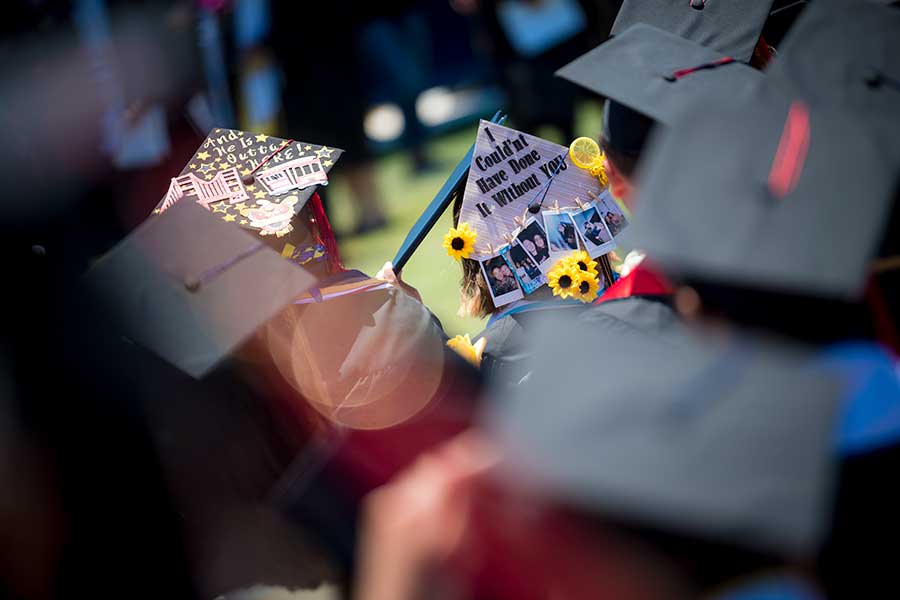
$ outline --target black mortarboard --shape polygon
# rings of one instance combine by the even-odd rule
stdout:
[[[511,400],[501,395],[490,406],[488,421],[518,467],[541,492],[566,505],[610,519],[667,533],[783,556],[810,556],[820,547],[829,521],[837,410],[842,389],[806,352],[764,340],[732,336],[702,337],[670,321],[662,327],[651,311],[635,322],[623,309],[635,299],[595,306],[575,317],[549,313],[535,324],[534,337],[545,341],[534,356],[532,374]],[[607,339],[615,351],[600,353],[593,351]]]
[[[702,117],[710,106],[732,103],[734,99],[749,92],[762,77],[761,73],[721,52],[701,45],[649,25],[636,24],[557,71],[558,75],[658,122],[669,124],[679,113],[688,112],[696,119]],[[609,120],[615,115],[608,115],[604,126],[603,137],[617,148],[635,147],[632,120]]]
[[[179,202],[157,217],[150,218],[94,264],[85,277],[88,289],[109,306],[111,317],[115,317],[126,336],[162,357],[195,378],[201,378],[282,308],[313,285],[315,279],[302,268],[282,258],[255,236],[212,215],[194,202]]]
[[[757,0],[750,2],[738,0],[625,0],[614,22],[611,33],[614,37],[633,25],[640,23],[651,25],[702,45],[707,46],[743,62],[749,62],[773,3],[772,0]]]
[[[296,227],[295,215],[299,214],[319,186],[328,184],[328,173],[344,151],[336,148],[231,129],[219,128],[212,130],[180,174],[172,179],[163,199],[153,212],[159,214],[183,199],[189,199],[201,204],[222,220],[232,222],[257,235],[286,258],[303,265],[310,256],[321,257],[322,253],[309,238],[306,227]],[[320,227],[319,237],[327,237]]]
[[[895,171],[877,149],[855,114],[811,107],[804,103],[773,95],[758,94],[738,107],[709,107],[702,120],[687,117],[669,128],[645,160],[631,242],[645,249],[671,273],[735,287],[844,300],[858,299],[867,278],[868,266],[883,234],[897,179]]]
[[[398,273],[404,266],[450,204],[463,190],[466,184],[470,166],[475,147],[474,142],[467,153],[455,168],[423,213],[417,220],[399,248],[392,262],[394,268]],[[499,110],[493,116],[489,123],[502,125],[506,118]]]
[[[900,11],[873,2],[837,0],[816,0],[802,13],[780,47],[778,55],[767,71],[764,85],[779,93],[788,93],[804,99],[814,106],[838,106],[852,111],[870,126],[873,134],[883,146],[883,151],[900,159],[900,68]]]

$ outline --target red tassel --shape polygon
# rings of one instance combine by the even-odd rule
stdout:
[[[343,272],[345,269],[342,263],[339,253],[336,240],[329,221],[325,213],[322,202],[317,192],[315,192],[310,199],[308,203],[314,220],[316,225],[315,229],[318,240],[318,242],[324,246],[326,252],[330,273],[336,273]]]

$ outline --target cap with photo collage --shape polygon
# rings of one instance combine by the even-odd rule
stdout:
[[[93,265],[85,277],[86,289],[109,308],[111,321],[124,335],[197,379],[202,378],[246,340],[261,325],[315,284],[315,278],[303,268],[283,258],[255,235],[222,219],[193,202],[177,202],[157,217],[148,219]]]
[[[853,113],[867,124],[884,151],[900,163],[900,71],[897,58],[900,54],[900,10],[869,1],[817,0],[802,13],[780,47],[778,57],[767,70],[764,85],[775,93],[789,93],[805,99],[812,105],[841,107]]]
[[[548,284],[555,295],[587,301],[595,299],[603,282],[594,275],[597,263],[591,261],[614,249],[616,242],[610,228],[617,233],[627,225],[624,213],[616,201],[606,194],[600,180],[588,168],[576,166],[569,148],[498,124],[481,120],[462,198],[458,224],[445,237],[444,244],[449,254],[456,259],[472,259],[479,262],[496,308],[517,300]],[[568,276],[560,286],[558,275],[572,266],[570,258],[582,256],[578,276]]]
[[[810,105],[801,100],[760,93],[737,105],[707,108],[703,120],[687,117],[671,125],[646,159],[637,203],[639,215],[628,240],[647,250],[668,272],[735,287],[851,301],[861,297],[868,277],[868,268],[884,232],[898,178],[888,158],[880,153],[856,114]]]
[[[750,2],[742,0],[624,0],[612,28],[611,35],[619,35],[633,25],[641,23],[653,26],[715,50],[742,62],[749,62],[772,7],[772,0],[757,0]]]
[[[217,128],[212,130],[180,174],[172,179],[163,199],[153,212],[160,214],[182,199],[192,199],[226,222],[234,223],[258,236],[282,256],[298,264],[324,261],[337,266],[340,262],[331,229],[316,191],[318,186],[328,184],[328,173],[344,151],[336,148],[226,128]],[[296,218],[308,203],[311,209],[310,222],[299,224]]]
[[[636,319],[633,303],[608,303],[580,313],[543,313],[534,324],[534,339],[546,340],[534,354],[529,383],[517,392],[514,402],[498,396],[489,404],[484,420],[515,460],[513,473],[523,474],[523,484],[534,486],[542,495],[571,508],[628,526],[784,558],[814,557],[823,542],[829,524],[835,474],[834,441],[842,391],[840,381],[830,376],[807,350],[741,334],[709,336],[689,330],[672,314],[661,320],[659,305],[642,300],[649,309]],[[573,386],[570,382],[583,380],[587,358],[584,350],[613,335],[617,351],[589,361],[592,380],[604,382],[603,390],[589,383]]]
[[[721,51],[713,49],[650,25],[635,24],[557,71],[558,75],[608,99],[604,111],[602,136],[605,142],[623,153],[635,156],[639,154],[654,123],[670,124],[680,113],[689,113],[694,120],[702,120],[711,106],[732,104],[735,98],[747,94],[759,84],[763,74]]]

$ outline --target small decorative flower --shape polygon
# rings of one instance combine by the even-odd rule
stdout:
[[[564,259],[574,266],[576,266],[579,270],[584,271],[586,276],[596,272],[597,261],[593,260],[587,252],[583,250],[581,250],[576,253]]]
[[[554,295],[564,299],[578,294],[581,282],[584,277],[583,273],[567,259],[562,259],[555,264],[548,274],[548,285],[552,290]]]
[[[457,335],[446,342],[446,345],[463,358],[476,367],[480,366],[482,355],[486,342],[486,338],[481,338],[473,345],[468,334],[463,335]]]
[[[597,297],[600,288],[599,279],[595,272],[588,272],[583,274],[584,276],[578,285],[578,293],[573,296],[585,303],[593,302]]]
[[[456,228],[451,227],[449,231],[444,237],[443,242],[443,246],[447,251],[448,255],[458,261],[462,258],[468,258],[474,249],[477,234],[467,223],[463,222]]]
[[[592,176],[597,177],[602,187],[608,187],[608,178],[605,166],[605,155],[601,153],[600,155],[590,167],[589,171]]]

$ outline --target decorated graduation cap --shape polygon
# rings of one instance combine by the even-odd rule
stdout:
[[[606,143],[625,153],[635,155],[639,153],[654,121],[668,124],[681,113],[690,113],[696,120],[712,106],[733,102],[734,98],[746,94],[760,82],[761,73],[727,54],[647,24],[635,24],[557,71],[558,75],[609,99],[604,110],[603,137]]]
[[[790,93],[806,99],[810,104],[843,107],[853,112],[870,124],[873,135],[880,140],[885,152],[900,159],[900,145],[896,142],[900,131],[900,67],[897,60],[900,52],[900,10],[873,2],[849,2],[838,0],[817,0],[802,13],[781,46],[778,57],[767,71],[765,85],[780,93]]]
[[[195,378],[202,378],[248,338],[255,330],[315,283],[315,278],[301,267],[282,258],[258,236],[222,219],[194,202],[177,202],[157,217],[148,219],[93,265],[86,276],[87,287],[110,306],[110,311],[125,335]]]
[[[784,557],[812,557],[822,543],[829,521],[833,479],[833,448],[841,386],[802,351],[763,340],[735,336],[699,337],[653,312],[636,318],[631,303],[611,303],[576,315],[544,313],[535,324],[535,339],[545,340],[535,354],[529,383],[518,391],[514,402],[502,397],[490,404],[487,421],[529,481],[543,494],[579,511],[661,532]],[[599,359],[583,351],[614,335],[617,349]],[[589,371],[591,380],[605,382],[602,390],[583,379]]]
[[[177,178],[172,178],[164,198],[154,210],[155,215],[164,212],[181,200],[189,199],[199,204],[224,221],[234,223],[258,236],[285,258],[300,264],[327,259],[335,266],[340,263],[332,232],[316,191],[319,186],[328,185],[328,173],[342,154],[341,149],[232,129],[218,128],[212,130]],[[296,217],[309,203],[311,222],[300,225]]]
[[[842,300],[857,300],[863,292],[870,262],[883,234],[897,181],[896,172],[877,147],[856,114],[812,107],[803,101],[761,93],[736,107],[709,107],[702,120],[687,118],[672,125],[646,159],[639,197],[637,224],[630,229],[632,238],[669,272],[735,287]]]
[[[749,62],[773,4],[772,0],[760,0],[749,2],[741,0],[625,0],[612,27],[611,35],[619,35],[633,25],[641,23],[651,25],[702,45],[706,46],[742,62]]]

